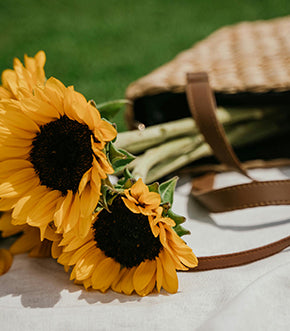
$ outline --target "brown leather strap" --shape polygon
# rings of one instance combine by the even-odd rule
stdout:
[[[206,141],[210,146],[214,153],[221,163],[224,163],[240,172],[246,176],[249,177],[236,156],[227,138],[226,137],[224,129],[217,119],[216,114],[216,104],[214,96],[209,84],[208,75],[203,72],[198,73],[191,73],[187,75],[187,82],[186,91],[188,103],[193,116],[201,132],[204,136]]]
[[[222,212],[237,209],[270,205],[286,205],[290,204],[290,180],[272,181],[253,181],[249,184],[237,185],[216,190],[213,190],[211,186],[206,186],[207,182],[204,178],[204,184],[202,188],[200,186],[200,181],[193,181],[192,195],[209,210],[215,212]],[[200,130],[220,161],[249,177],[236,156],[226,136],[222,126],[218,121],[216,116],[214,96],[210,88],[208,78],[206,73],[198,73],[196,74],[188,74],[188,83],[186,91],[190,109]]]
[[[213,212],[222,212],[253,207],[272,205],[290,205],[290,180],[277,180],[275,181],[267,181],[253,182],[245,184],[236,185],[214,190],[209,188],[200,190],[201,187],[200,183],[193,182],[192,193],[197,200]],[[208,183],[208,179],[202,178],[204,185]],[[196,186],[198,183],[199,187]]]
[[[290,236],[289,236],[270,244],[257,248],[240,252],[229,254],[202,257],[198,257],[198,266],[195,268],[189,270],[191,271],[204,271],[208,270],[225,268],[234,267],[247,264],[268,257],[277,253],[285,249],[290,246]]]
[[[236,185],[215,190],[212,189],[214,177],[214,173],[211,173],[194,180],[192,192],[195,198],[211,211],[216,212],[220,212],[251,207],[271,205],[286,205],[290,204],[290,180],[266,181],[253,181],[246,184]],[[186,91],[189,105],[191,111],[201,132],[212,149],[215,155],[221,162],[245,175],[250,178],[236,156],[230,144],[227,139],[223,128],[217,119],[215,111],[216,106],[213,93],[210,88],[206,72],[196,74],[188,74],[188,83]],[[257,248],[245,251],[229,254],[202,257],[198,257],[199,265],[190,271],[199,271],[239,266],[259,260],[275,254],[290,246],[290,236],[276,242]]]

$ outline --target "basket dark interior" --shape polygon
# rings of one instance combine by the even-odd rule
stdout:
[[[188,106],[185,93],[171,93],[167,92],[156,95],[142,97],[134,101],[134,112],[135,120],[149,126],[179,119],[191,116]],[[246,92],[234,94],[215,93],[216,100],[218,106],[229,107],[277,107],[277,111],[282,108],[289,108],[289,121],[290,119],[290,90],[283,92],[252,93]],[[236,151],[241,160],[261,159],[286,158],[290,158],[290,150],[289,145],[290,139],[290,132],[288,132],[255,144],[249,148],[249,146],[237,149]],[[215,162],[211,158],[205,161]]]

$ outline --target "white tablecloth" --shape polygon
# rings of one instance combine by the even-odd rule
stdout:
[[[16,256],[11,270],[0,278],[0,331],[13,330],[59,330],[68,331],[79,330],[210,330],[290,330],[290,248],[272,257],[241,267],[194,273],[179,273],[179,288],[178,293],[171,295],[163,291],[159,294],[153,294],[142,298],[136,295],[126,296],[109,291],[105,294],[93,291],[87,292],[81,287],[73,284],[61,266],[52,260],[30,258],[25,255]],[[197,256],[226,253],[253,248],[281,239],[290,234],[290,206],[278,206],[262,207],[219,214],[210,214],[189,197],[190,185],[190,178],[181,178],[176,193],[174,206],[175,211],[188,217],[185,227],[191,230],[191,235],[184,238],[193,249]],[[274,179],[290,177],[290,169],[252,170],[252,175],[257,178]],[[218,175],[215,186],[225,186],[244,179],[236,173]]]

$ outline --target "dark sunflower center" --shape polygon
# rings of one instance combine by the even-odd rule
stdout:
[[[40,131],[33,140],[32,147],[30,154],[30,160],[34,168],[40,179],[41,184],[53,189],[59,190],[65,195],[69,189],[76,193],[80,181],[84,173],[91,167],[93,159],[93,153],[91,147],[91,137],[92,133],[86,125],[70,119],[66,116],[62,116],[60,119],[46,124],[40,127]]]
[[[128,268],[139,265],[143,261],[146,259],[153,260],[159,253],[162,247],[162,246],[158,238],[155,238],[152,232],[148,221],[148,217],[142,214],[134,214],[125,206],[121,198],[116,198],[110,209],[111,213],[105,210],[102,210],[93,226],[94,230],[94,236],[98,246],[105,254],[105,255],[114,259],[122,265]]]

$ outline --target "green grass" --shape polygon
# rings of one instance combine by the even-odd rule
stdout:
[[[129,83],[144,75],[173,58],[178,53],[222,26],[245,20],[267,19],[290,14],[290,0],[219,0],[215,1],[195,0],[148,0],[144,1],[132,0],[90,0],[48,0],[0,0],[0,10],[1,33],[0,38],[0,71],[12,66],[13,57],[23,58],[24,52],[31,56],[41,49],[45,50],[47,57],[46,72],[48,77],[53,75],[61,80],[67,85],[73,85],[89,99],[93,98],[98,103],[112,99],[124,97],[125,90]],[[116,120],[119,130],[124,130],[125,126],[121,114]]]

